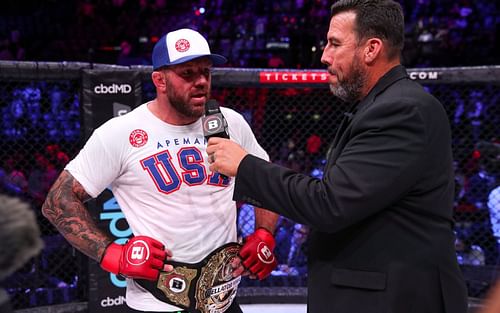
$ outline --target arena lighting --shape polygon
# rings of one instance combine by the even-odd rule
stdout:
[[[193,7],[195,15],[198,16],[203,15],[206,11],[207,10],[203,7],[197,8],[198,7]]]

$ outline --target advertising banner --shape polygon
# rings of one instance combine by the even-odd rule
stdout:
[[[134,73],[129,71],[103,71],[85,70],[83,78],[82,103],[84,111],[84,132],[87,139],[94,130],[111,118],[126,114],[142,103],[142,88],[141,79],[138,72]],[[104,312],[108,313],[129,312],[125,299],[126,282],[124,278],[102,270],[97,262],[89,260],[89,299],[88,306],[89,312],[95,313]],[[116,243],[125,243],[132,233],[119,206],[110,190],[106,190],[97,198],[92,200],[87,203],[92,215],[100,228],[114,238]]]

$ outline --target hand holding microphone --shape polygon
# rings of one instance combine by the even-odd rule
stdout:
[[[229,176],[235,176],[240,162],[247,153],[247,152],[234,142],[229,139],[229,134],[227,128],[227,123],[221,112],[218,104],[216,100],[209,100],[206,104],[206,113],[202,120],[204,135],[208,142],[207,153],[209,157],[210,169],[211,171],[219,173],[226,177]]]
[[[243,148],[236,143],[230,140],[221,138],[212,138],[208,141],[207,152],[209,156],[210,168],[211,171],[218,172],[225,175],[235,177],[238,170],[239,165],[244,157],[248,154]]]

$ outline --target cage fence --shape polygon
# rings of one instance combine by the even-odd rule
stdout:
[[[30,202],[37,216],[45,245],[42,252],[3,282],[15,308],[19,309],[64,303],[88,301],[88,259],[69,245],[39,212],[49,188],[69,160],[76,155],[84,141],[81,99],[81,69],[90,69],[111,71],[117,66],[97,65],[82,63],[12,63],[0,62],[0,129],[2,137],[0,145],[0,192],[20,197]],[[473,68],[410,69],[410,75],[441,101],[448,114],[452,130],[456,191],[454,208],[457,258],[467,281],[469,296],[483,298],[497,276],[496,270],[499,261],[500,215],[500,192],[498,180],[500,172],[500,66]],[[223,105],[239,111],[251,126],[258,140],[269,154],[272,161],[305,174],[321,178],[327,148],[335,133],[336,127],[347,108],[346,104],[333,97],[326,85],[303,75],[321,75],[315,71],[296,72],[283,70],[271,73],[279,75],[277,80],[266,82],[262,73],[268,70],[216,68],[213,73],[212,96]],[[267,280],[259,281],[244,279],[238,297],[254,299],[271,296],[286,297],[288,301],[303,300],[306,292],[308,227],[280,216],[276,233],[278,267]],[[243,238],[253,231],[254,219],[252,205],[238,202],[237,234]],[[143,101],[153,100],[155,91],[149,79],[150,67],[130,67],[128,71],[141,71]]]

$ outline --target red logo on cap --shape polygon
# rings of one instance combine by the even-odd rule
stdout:
[[[185,52],[190,48],[190,44],[188,40],[184,39],[180,39],[175,43],[175,47],[178,52]]]
[[[129,137],[130,144],[134,147],[141,147],[145,145],[146,144],[148,140],[148,136],[146,132],[140,129],[135,129],[137,130],[132,131]]]

